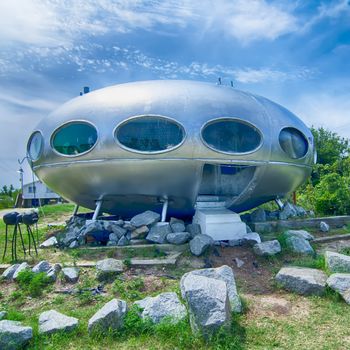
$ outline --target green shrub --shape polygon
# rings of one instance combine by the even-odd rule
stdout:
[[[30,270],[24,270],[18,274],[17,281],[21,289],[27,294],[33,297],[38,297],[42,295],[43,290],[50,282],[50,278],[44,273],[43,272],[39,273],[35,273]]]
[[[144,298],[143,297],[142,291],[144,290],[144,282],[142,278],[138,277],[131,280],[126,281],[118,280],[120,279],[115,280],[114,284],[112,289],[114,293],[118,294],[120,297],[129,301],[134,301],[140,299]]]

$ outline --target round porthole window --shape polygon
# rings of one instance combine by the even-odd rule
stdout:
[[[280,145],[283,150],[290,158],[295,159],[301,158],[305,156],[308,150],[308,142],[305,136],[298,130],[294,128],[289,127],[281,130],[279,137],[279,141]]]
[[[63,155],[72,156],[76,155],[80,155],[87,152],[93,148],[97,141],[97,131],[95,127],[90,124],[86,122],[71,122],[62,126],[57,130],[54,133],[52,137],[51,144],[54,150]]]
[[[262,139],[261,135],[257,128],[240,120],[232,119],[219,119],[210,122],[204,126],[201,134],[203,140],[208,147],[216,151],[227,153],[235,153],[235,154],[251,152],[257,149],[261,145]]]
[[[33,133],[29,139],[27,147],[27,151],[29,158],[33,161],[35,161],[39,159],[41,155],[43,147],[43,139],[42,134],[38,131],[37,131]]]
[[[115,133],[115,137],[117,141],[121,146],[133,151],[144,153],[153,153],[169,151],[181,145],[185,137],[185,132],[182,126],[173,120],[164,117],[156,116],[142,116],[140,117],[136,117],[126,121],[116,128]]]

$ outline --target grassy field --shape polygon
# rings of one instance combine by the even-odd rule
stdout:
[[[72,287],[59,279],[56,284],[42,287],[38,285],[21,285],[1,281],[0,286],[0,310],[7,310],[9,319],[21,321],[25,324],[33,327],[35,335],[28,349],[75,349],[79,350],[120,349],[243,349],[350,349],[350,308],[334,293],[328,290],[324,297],[301,297],[278,289],[273,280],[275,274],[282,265],[296,265],[325,269],[324,260],[321,256],[302,258],[286,253],[273,259],[256,259],[255,263],[260,267],[255,270],[248,261],[239,270],[232,260],[240,251],[227,248],[221,251],[222,257],[208,256],[216,266],[226,263],[234,268],[238,289],[244,303],[244,311],[242,315],[233,315],[232,328],[228,331],[218,333],[215,338],[207,341],[193,335],[187,320],[175,326],[167,323],[155,326],[147,322],[142,322],[132,308],[132,302],[149,295],[156,295],[164,291],[172,291],[179,292],[179,276],[191,268],[182,266],[175,268],[129,269],[117,280],[105,286],[106,295],[93,296],[84,289],[97,286],[94,269],[83,269],[79,281],[75,288],[81,292],[72,295],[58,293],[63,290]],[[89,336],[87,329],[88,320],[102,305],[114,297],[126,300],[131,308],[126,320],[124,328],[117,333]],[[71,333],[46,337],[38,335],[38,317],[41,312],[52,309],[79,318],[80,324],[77,330]],[[42,251],[39,257],[28,261],[33,263],[41,259],[60,261],[69,266],[82,259],[87,259],[89,252],[85,250],[79,253],[75,251]],[[44,224],[63,220],[73,211],[72,205],[46,207],[40,221]],[[0,223],[0,248],[3,248],[4,226]],[[40,237],[44,238],[48,230],[42,225],[40,229]],[[111,253],[106,252],[101,254],[106,256]],[[185,255],[186,259],[191,259],[190,255]],[[245,256],[242,249],[240,257]],[[255,259],[250,254],[248,259]],[[91,261],[97,257],[90,256]]]

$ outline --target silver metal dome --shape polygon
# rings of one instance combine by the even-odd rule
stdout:
[[[28,154],[32,159],[31,165],[38,178],[54,191],[79,205],[94,209],[97,201],[102,201],[101,208],[103,212],[129,216],[147,209],[162,211],[162,198],[169,198],[169,215],[180,216],[192,215],[196,201],[218,200],[225,202],[226,207],[238,212],[251,208],[294,191],[310,175],[314,157],[313,137],[310,131],[299,118],[281,106],[261,97],[220,85],[190,81],[162,80],[122,84],[101,89],[73,99],[60,107],[39,123],[28,142]]]

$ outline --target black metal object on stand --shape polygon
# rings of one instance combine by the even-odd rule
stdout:
[[[3,256],[3,261],[6,255],[7,249],[7,248],[9,241],[11,244],[11,254],[12,260],[17,260],[17,234],[19,233],[24,255],[26,255],[26,249],[25,249],[23,237],[20,225],[22,221],[22,215],[17,212],[13,212],[6,214],[3,216],[3,220],[6,226],[5,229],[5,246]],[[12,239],[9,239],[9,227],[10,227],[13,226]]]
[[[37,248],[37,243],[33,233],[32,226],[36,225],[37,235],[38,237],[38,232],[37,223],[39,219],[38,214],[34,212],[34,213],[19,214],[18,212],[11,212],[4,215],[3,220],[5,224],[5,244],[3,256],[4,261],[9,243],[11,243],[11,256],[13,261],[17,259],[17,239],[19,233],[19,236],[25,257],[27,253],[24,241],[21,227],[21,223],[25,225],[27,230],[29,247],[29,255],[31,255],[31,249],[33,244],[35,251],[36,255],[38,255]],[[12,238],[10,236],[9,227],[13,227]]]
[[[31,255],[31,240],[33,243],[36,255],[38,255],[36,241],[33,233],[32,226],[36,225],[36,235],[38,240],[38,230],[37,223],[39,219],[39,215],[35,212],[33,213],[23,214],[22,217],[22,221],[24,225],[26,225],[28,235],[29,247],[29,255]]]

